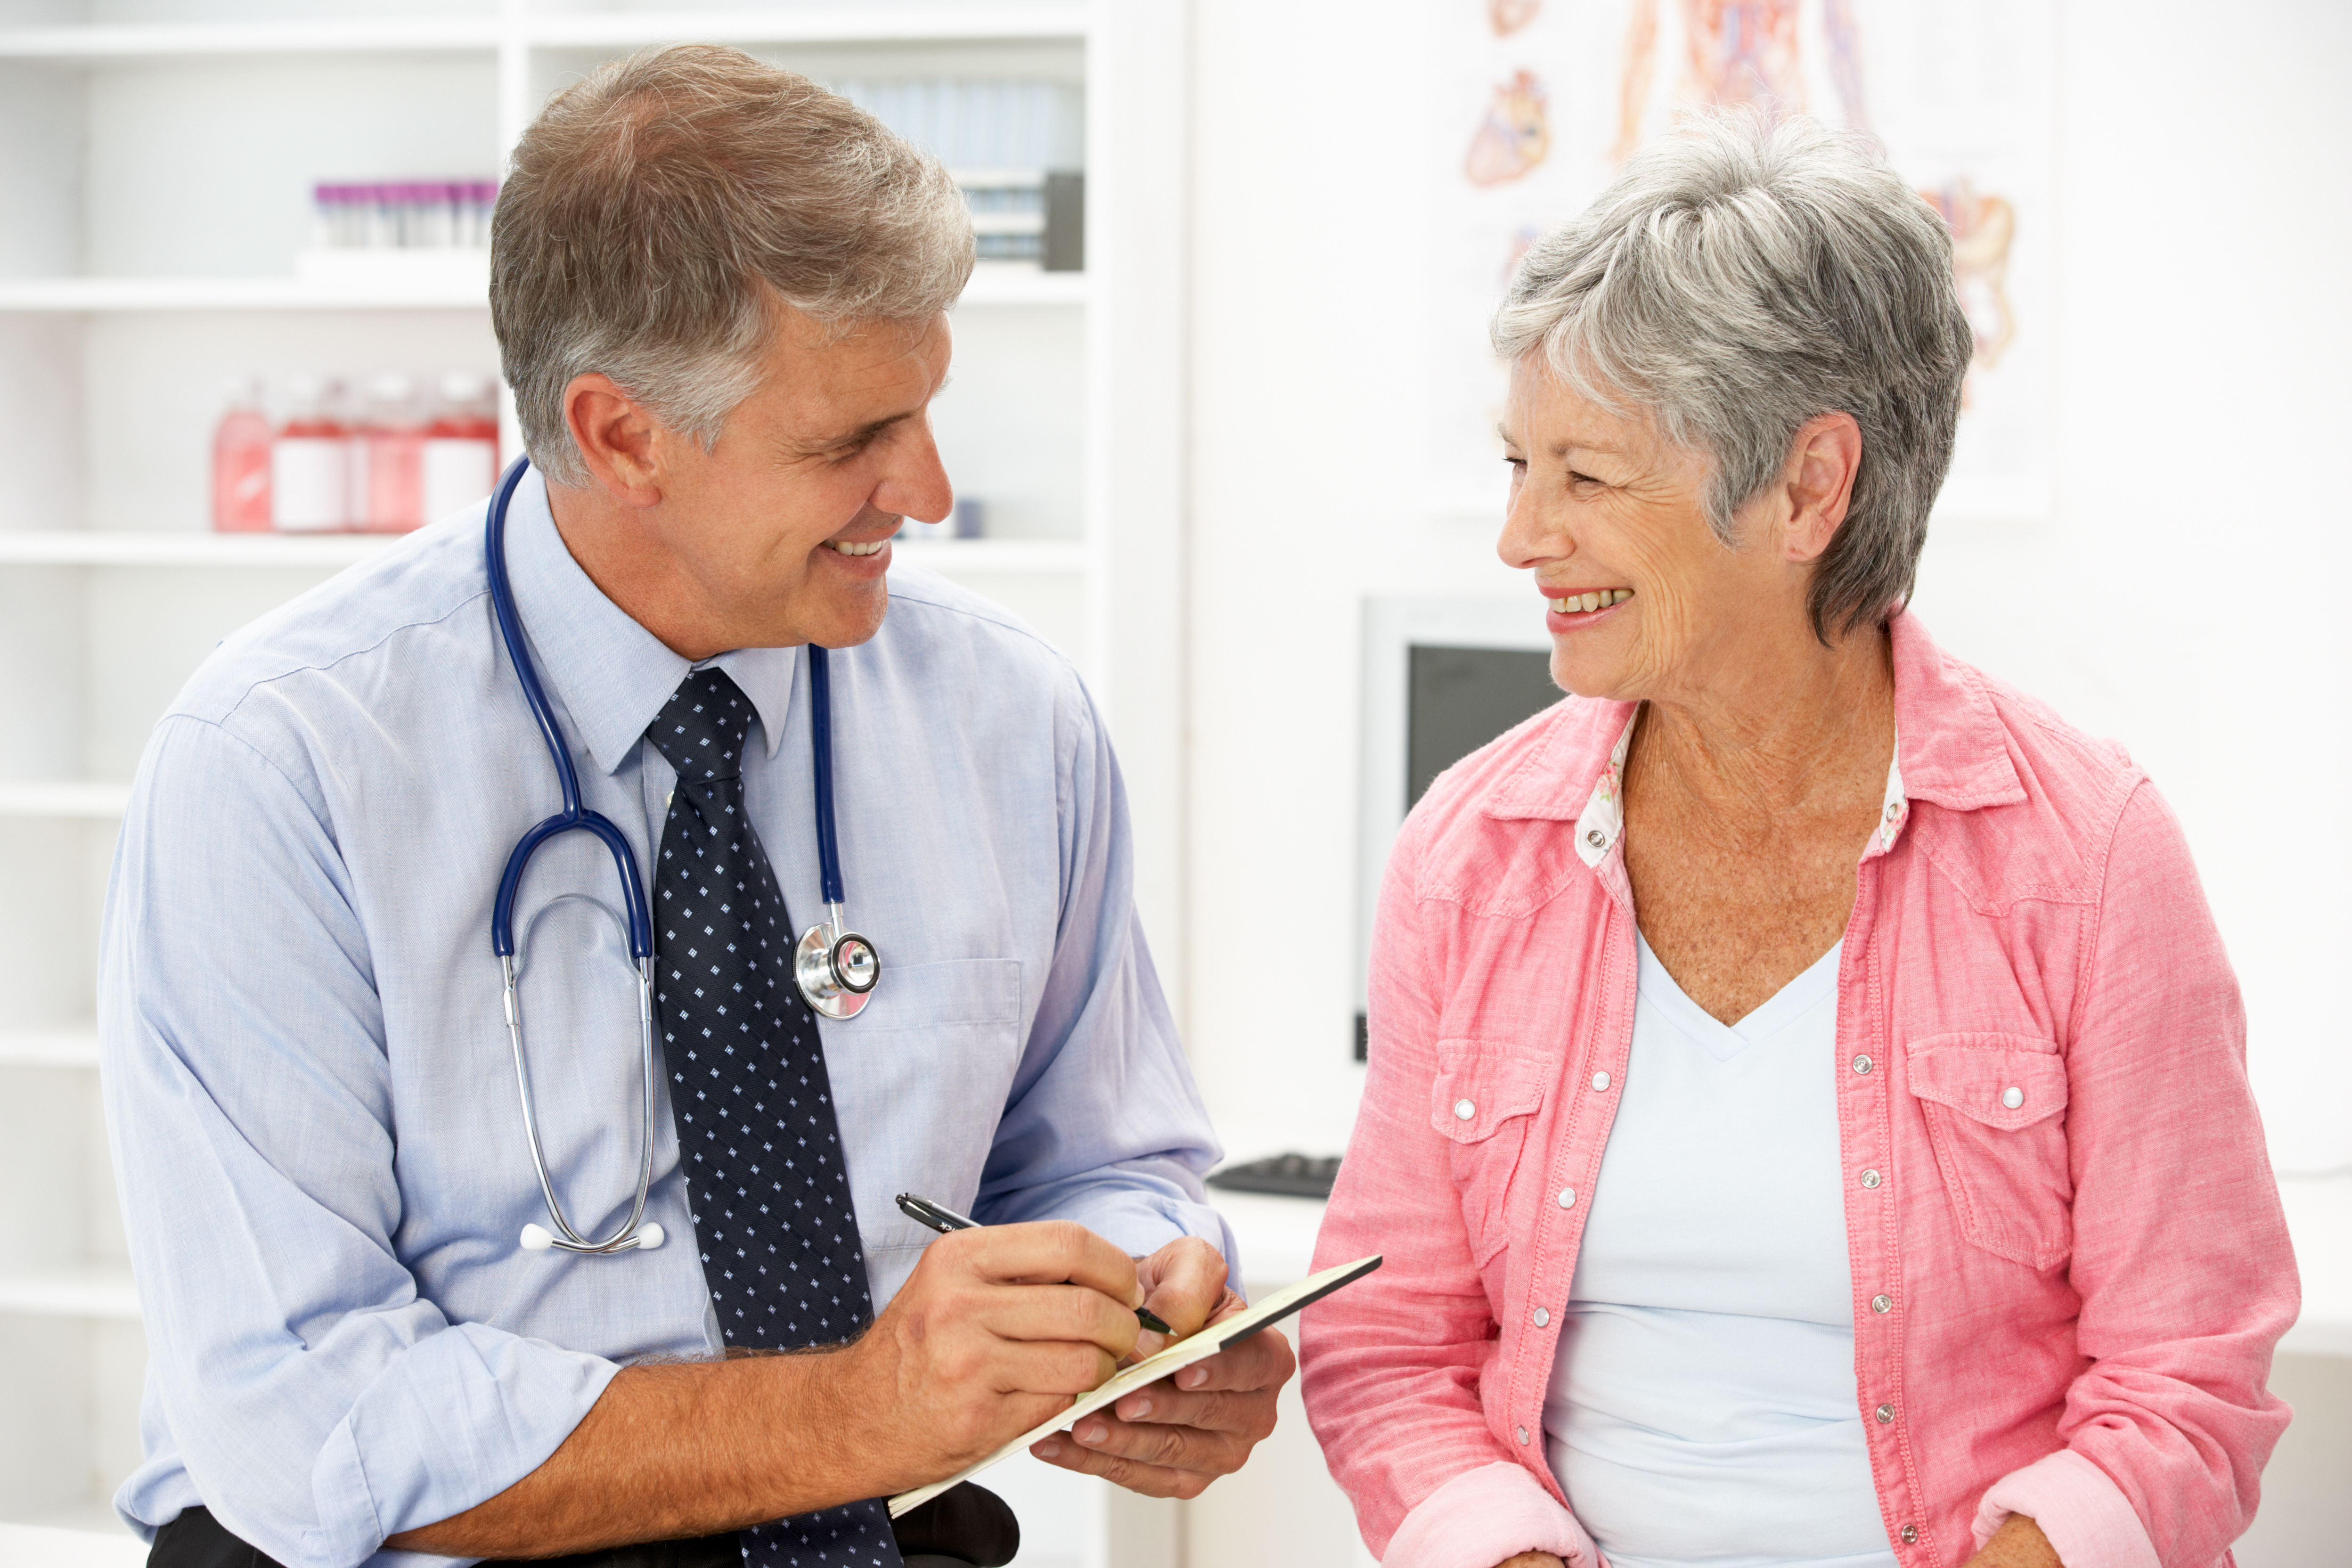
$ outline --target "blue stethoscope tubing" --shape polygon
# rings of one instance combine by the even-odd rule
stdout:
[[[582,804],[577,772],[526,643],[507,567],[505,536],[509,502],[530,464],[520,456],[504,475],[489,506],[485,532],[485,553],[492,607],[501,637],[557,773],[562,809],[535,825],[516,843],[503,868],[492,914],[492,947],[501,964],[504,1008],[529,1148],[554,1231],[534,1224],[524,1226],[520,1241],[526,1249],[604,1255],[658,1247],[666,1237],[660,1225],[642,1219],[650,1191],[655,1135],[655,1019],[654,945],[650,905],[633,848],[615,823]],[[574,830],[597,837],[613,860],[624,893],[625,913],[584,894],[562,894],[541,908],[532,921],[560,902],[582,900],[603,911],[625,941],[637,978],[642,1100],[639,1167],[635,1199],[627,1220],[607,1237],[593,1240],[572,1227],[556,1194],[541,1139],[527,1059],[518,984],[523,955],[513,928],[514,903],[530,860],[546,843]],[[879,961],[869,940],[846,929],[833,800],[829,672],[826,650],[811,643],[809,654],[814,784],[821,884],[829,919],[803,935],[795,958],[795,979],[813,1007],[835,1018],[855,1017],[878,981]]]

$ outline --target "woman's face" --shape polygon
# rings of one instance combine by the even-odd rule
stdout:
[[[1553,640],[1550,672],[1560,688],[1581,696],[1615,700],[1685,700],[1739,681],[1742,667],[1791,632],[1811,637],[1804,604],[1811,561],[1790,560],[1773,506],[1741,510],[1741,546],[1727,549],[1709,528],[1701,500],[1709,468],[1703,456],[1664,444],[1645,421],[1615,414],[1579,395],[1529,354],[1513,369],[1502,432],[1512,469],[1509,506],[1497,551],[1508,565],[1532,571]]]

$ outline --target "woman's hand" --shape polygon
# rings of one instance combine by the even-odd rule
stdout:
[[[1216,1478],[1240,1468],[1255,1444],[1273,1431],[1278,1393],[1297,1369],[1286,1336],[1271,1328],[1167,1378],[1120,1397],[1114,1405],[1031,1447],[1032,1455],[1065,1468],[1107,1477],[1117,1484],[1149,1496],[1196,1497]],[[1147,1330],[1137,1335],[1139,1357],[1247,1309],[1241,1298],[1227,1289],[1225,1259],[1209,1242],[1186,1237],[1136,1262],[1147,1303],[1173,1331],[1167,1338]]]
[[[2011,1513],[1981,1549],[1968,1560],[1962,1568],[2063,1568],[2062,1560],[2032,1518]]]

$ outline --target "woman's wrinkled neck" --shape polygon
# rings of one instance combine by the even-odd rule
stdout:
[[[1715,667],[1646,698],[1637,724],[1629,772],[1668,780],[1700,801],[1727,812],[1801,811],[1824,805],[1850,791],[1857,773],[1883,776],[1895,751],[1895,709],[1890,635],[1885,625],[1868,622],[1823,644],[1806,617],[1801,636],[1781,635],[1755,640],[1715,661]]]

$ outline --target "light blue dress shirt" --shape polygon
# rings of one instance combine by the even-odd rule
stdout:
[[[476,510],[425,530],[226,639],[157,727],[138,773],[117,853],[105,921],[100,1006],[106,1107],[152,1357],[142,1418],[147,1459],[115,1500],[146,1531],[201,1500],[234,1532],[290,1566],[467,1562],[378,1550],[382,1540],[486,1500],[544,1462],[631,1358],[719,1352],[680,1173],[663,1068],[650,1218],[672,1238],[661,1248],[594,1258],[520,1249],[519,1231],[546,1218],[524,1136],[488,926],[500,871],[515,839],[560,804],[555,773],[495,630]],[[820,1024],[877,1309],[906,1280],[929,1236],[891,1202],[908,1189],[996,1222],[1070,1217],[1139,1255],[1187,1234],[1234,1250],[1199,1180],[1218,1152],[1132,910],[1129,828],[1118,769],[1073,668],[1008,613],[919,570],[896,567],[882,632],[832,659],[837,816],[848,912],[885,958],[882,984],[860,1017]],[[576,891],[620,905],[612,862],[588,835],[568,834],[535,857],[517,906],[527,1045],[557,1193],[583,1233],[606,1235],[634,1198],[640,1093],[634,977],[621,937]],[[604,597],[568,555],[533,474],[513,499],[508,542],[517,604],[591,806],[621,826],[648,879],[674,774],[641,733],[690,668]],[[748,802],[798,924],[821,916],[803,661],[793,649],[744,649],[718,658],[760,715],[744,765]]]
[[[1842,942],[1735,1026],[1725,1026],[1690,999],[1643,941],[1639,941],[1636,1013],[1621,1099],[1591,1195],[1544,1412],[1548,1458],[1572,1509],[1615,1568],[1896,1568],[1873,1481],[1855,1386],[1852,1292],[1836,1112],[1836,982]]]

